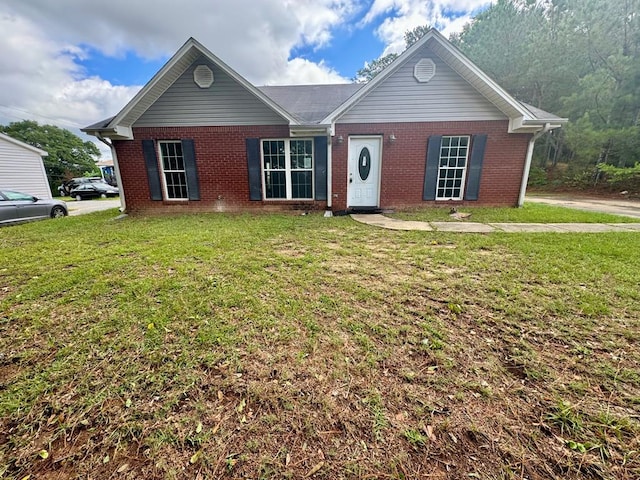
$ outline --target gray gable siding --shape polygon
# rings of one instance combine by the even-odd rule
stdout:
[[[417,52],[403,65],[338,119],[337,123],[422,122],[443,121],[502,120],[508,118],[438,57],[426,46]],[[431,58],[436,65],[436,74],[428,83],[419,83],[413,76],[415,64],[422,58]]]
[[[288,124],[288,122],[241,85],[215,65],[200,56],[134,123],[134,127],[175,126],[211,126]],[[193,71],[197,65],[205,64],[213,71],[214,83],[208,88],[203,89],[197,86],[193,80]]]

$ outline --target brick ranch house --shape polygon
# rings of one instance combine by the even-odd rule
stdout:
[[[335,211],[456,204],[520,206],[523,202],[534,143],[539,134],[561,126],[566,120],[515,100],[435,30],[431,30],[368,84],[304,85],[255,87],[194,39],[189,39],[165,65],[116,116],[82,129],[111,146],[124,211],[237,211],[241,210],[324,209]]]

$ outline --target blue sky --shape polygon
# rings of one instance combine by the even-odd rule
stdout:
[[[256,85],[348,82],[366,62],[389,52],[398,53],[404,49],[404,32],[426,23],[436,27],[446,36],[459,31],[479,11],[490,6],[491,0],[181,0],[111,0],[107,2],[88,2],[84,0],[0,0],[0,106],[0,124],[27,119],[57,125],[79,133],[79,128],[116,114],[180,47],[190,37],[194,37],[231,67]]]

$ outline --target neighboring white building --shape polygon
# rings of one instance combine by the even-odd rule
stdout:
[[[4,134],[0,133],[0,188],[16,190],[36,196],[43,199],[51,199],[52,196],[42,157],[47,156],[48,153]]]

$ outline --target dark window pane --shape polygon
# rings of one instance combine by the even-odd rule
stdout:
[[[312,142],[304,140],[290,140],[291,167],[293,170],[302,169],[309,169],[313,168],[312,161]]]
[[[286,198],[286,176],[285,172],[281,171],[265,171],[265,182],[266,198]]]
[[[312,172],[308,171],[303,171],[299,172],[291,172],[292,184],[292,198],[313,198],[312,185]]]
[[[179,199],[188,198],[187,189],[186,178],[186,174],[183,172],[170,172],[165,174],[165,179],[167,190],[167,194],[168,198],[173,199]]]

